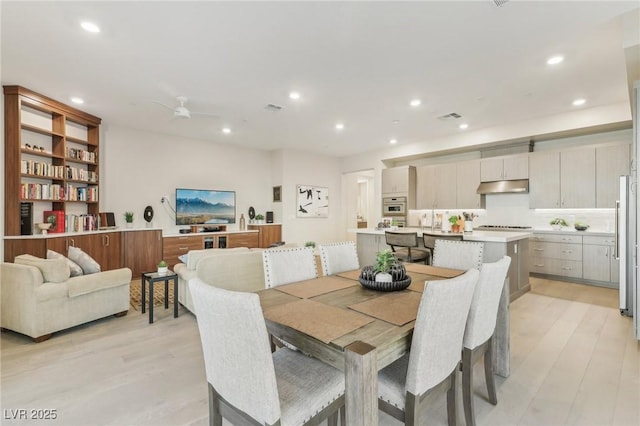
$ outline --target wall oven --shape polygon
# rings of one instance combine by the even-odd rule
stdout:
[[[405,217],[407,214],[407,197],[387,197],[383,199],[383,207],[382,216],[400,216]]]

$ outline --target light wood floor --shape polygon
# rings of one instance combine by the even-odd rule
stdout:
[[[173,319],[171,310],[156,309],[156,322],[150,325],[146,316],[132,309],[127,317],[101,320],[64,332],[57,333],[48,341],[36,345],[23,336],[10,332],[0,334],[2,425],[50,424],[54,425],[207,425],[207,392],[203,362],[195,317],[183,310],[179,318]],[[494,407],[486,401],[480,364],[476,364],[476,412],[478,425],[640,425],[640,347],[633,336],[631,319],[620,315],[616,307],[617,291],[544,280],[532,279],[533,290],[511,304],[511,376],[507,379],[498,378],[498,405]],[[56,409],[58,417],[55,421],[12,421],[9,412],[17,409]],[[446,425],[444,398],[438,398],[428,409],[426,424]],[[380,425],[399,425],[396,421],[381,413]],[[459,409],[458,424],[464,425],[464,417]],[[555,290],[561,293],[561,297],[549,297]],[[579,301],[568,300],[572,293]]]

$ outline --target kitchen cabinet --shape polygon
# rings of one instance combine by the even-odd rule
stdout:
[[[390,248],[386,243],[386,239],[384,234],[380,235],[375,234],[357,233],[357,247],[358,259],[361,266],[371,265],[375,264],[377,252]]]
[[[530,271],[533,273],[563,277],[582,279],[583,258],[582,245],[582,236],[547,234],[534,234],[530,240]]]
[[[591,147],[562,151],[536,152],[529,154],[529,200],[530,208],[594,208],[596,204],[596,181],[595,148]]]
[[[529,175],[529,170],[528,154],[520,154],[502,157],[490,158],[485,158],[480,161],[480,176],[481,182],[489,182],[503,180],[509,180],[528,179]]]
[[[444,165],[425,166],[417,168],[416,173],[417,178],[416,187],[416,209],[451,209],[456,208],[457,202],[457,172],[455,164],[442,164]]]
[[[489,263],[496,262],[506,255],[510,257],[511,261],[507,275],[509,282],[509,291],[510,301],[514,300],[530,290],[529,274],[530,270],[529,245],[529,239],[524,239],[512,241],[506,243],[498,242],[484,242],[483,255],[483,263]]]
[[[382,169],[382,196],[398,194],[408,196],[406,195],[415,193],[416,169],[414,166],[401,166],[397,167]]]
[[[596,159],[596,208],[614,208],[616,200],[619,198],[619,176],[624,175],[628,175],[630,171],[630,145],[624,144],[598,147],[597,146],[595,155]]]
[[[617,288],[619,283],[618,274],[618,262],[615,258],[614,253],[615,237],[591,236],[583,236],[583,278],[586,280],[600,281],[600,285]]]
[[[156,270],[159,261],[163,259],[163,243],[161,230],[132,230],[123,233],[123,260],[124,266],[132,270],[132,276],[138,277],[143,273]]]
[[[483,208],[482,203],[482,197],[476,192],[480,182],[481,160],[473,160],[456,163],[456,208],[461,209],[476,209]]]

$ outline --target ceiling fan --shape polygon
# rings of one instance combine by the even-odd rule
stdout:
[[[173,111],[173,118],[180,118],[189,119],[193,115],[200,115],[205,116],[218,117],[218,114],[211,113],[191,111],[185,106],[188,101],[188,98],[184,96],[178,96],[176,99],[179,105],[172,107],[158,101],[151,101],[168,109]]]

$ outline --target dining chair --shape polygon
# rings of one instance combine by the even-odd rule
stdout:
[[[437,239],[435,243],[434,254],[432,265],[440,267],[465,270],[473,268],[480,270],[483,258],[483,250],[484,244],[481,242],[475,242],[448,240]]]
[[[419,249],[419,242],[417,232],[399,232],[385,231],[386,244],[390,246],[398,260],[406,262],[419,262],[423,261],[427,265],[428,252],[424,250]]]
[[[235,425],[295,425],[318,424],[327,418],[329,425],[336,425],[339,410],[344,406],[345,381],[342,372],[318,360],[284,348],[272,354],[269,347],[269,338],[258,295],[254,293],[235,292],[214,287],[206,284],[198,278],[189,282],[194,302],[203,352],[209,392],[209,425],[221,426],[223,417]]]
[[[467,426],[475,426],[475,421],[473,395],[473,366],[484,355],[484,370],[489,402],[493,405],[497,404],[495,377],[493,373],[493,344],[499,304],[511,260],[510,256],[505,256],[495,263],[483,263],[473,297],[463,339],[462,362],[462,374],[463,404],[466,422]]]
[[[429,257],[428,264],[432,264],[433,260],[433,256],[435,247],[435,243],[436,239],[441,239],[461,241],[462,239],[462,235],[456,235],[446,236],[442,235],[436,236],[430,235],[426,233],[423,233],[423,244],[425,248],[429,253]]]
[[[319,249],[323,275],[331,275],[347,271],[356,270],[360,268],[356,246],[353,241],[349,241],[343,242],[321,244],[319,245]]]
[[[309,247],[296,247],[294,248],[286,248],[268,249],[263,251],[263,264],[265,279],[265,287],[270,288],[285,284],[317,278],[317,268],[313,249]]]
[[[380,371],[378,377],[378,403],[379,409],[408,425],[420,424],[419,419],[422,410],[430,395],[436,395],[439,390],[447,389],[447,403],[448,425],[456,425],[455,393],[456,373],[461,360],[462,341],[471,302],[479,273],[477,269],[470,269],[462,275],[451,279],[427,282],[422,295],[414,329],[410,352]]]

